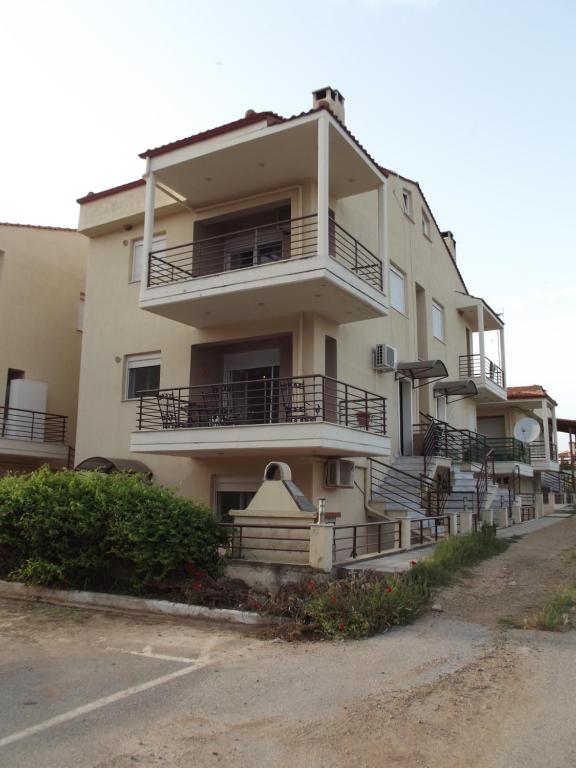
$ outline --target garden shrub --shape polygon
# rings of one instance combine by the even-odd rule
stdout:
[[[495,529],[485,525],[479,532],[457,537],[450,537],[439,542],[430,558],[412,562],[408,572],[395,576],[378,574],[368,571],[353,573],[350,577],[336,580],[318,588],[304,600],[301,609],[303,620],[318,635],[328,638],[344,637],[358,639],[386,630],[393,626],[408,624],[421,614],[429,602],[434,588],[447,585],[466,569],[487,558],[503,552],[511,542],[496,537]]]
[[[10,475],[0,479],[0,576],[36,584],[89,588],[109,588],[139,591],[160,580],[186,577],[186,566],[192,563],[215,577],[221,564],[217,548],[225,542],[225,536],[218,527],[209,508],[197,502],[180,497],[170,489],[147,482],[142,476],[120,473],[108,475],[97,472],[51,471],[47,466],[28,475]]]

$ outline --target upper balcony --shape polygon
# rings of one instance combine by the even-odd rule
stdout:
[[[153,150],[146,154],[148,160],[144,232],[145,276],[141,287],[140,308],[198,328],[270,319],[305,312],[319,313],[338,324],[386,316],[387,311],[386,288],[386,214],[385,175],[326,109],[292,120],[271,122],[263,118],[246,128],[230,130],[224,135]],[[168,227],[166,248],[153,250],[153,235],[163,228],[154,203],[156,187],[178,200],[189,213],[183,216],[178,235]],[[374,191],[373,198],[358,198],[360,215],[342,214],[342,200]],[[192,236],[186,242],[180,234],[187,229]]]
[[[65,443],[66,433],[66,417],[49,413],[10,407],[0,407],[0,455],[30,459],[44,460],[58,464],[68,459],[68,448]]]
[[[274,459],[291,455],[346,456],[384,456],[390,454],[390,442],[386,434],[386,401],[384,397],[322,375],[304,376],[233,381],[158,391],[140,397],[137,428],[130,439],[132,452],[199,457],[263,455]]]
[[[535,470],[544,471],[552,471],[557,472],[559,469],[558,453],[556,444],[550,440],[547,442],[543,439],[529,443],[530,457],[532,466]]]
[[[469,328],[468,354],[459,356],[460,378],[473,378],[478,390],[477,401],[487,403],[507,400],[505,365],[504,324],[500,316],[496,313],[481,299],[467,295],[460,303],[459,310]],[[497,358],[497,363],[487,354],[487,350]]]

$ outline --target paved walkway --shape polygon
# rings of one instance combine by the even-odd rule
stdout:
[[[417,561],[431,556],[435,548],[436,544],[422,547],[400,552],[397,554],[384,556],[379,558],[369,559],[348,564],[342,567],[350,571],[371,570],[386,573],[398,573],[409,569],[413,561]],[[513,525],[507,528],[497,528],[497,537],[504,537],[523,536],[555,524],[571,516],[570,512],[557,511],[543,518],[531,520],[521,524]]]

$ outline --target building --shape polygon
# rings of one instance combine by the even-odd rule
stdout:
[[[0,228],[0,475],[9,470],[26,471],[47,463],[55,467],[65,466],[73,460],[73,447],[75,442],[81,347],[81,335],[85,263],[88,240],[74,230],[60,228],[1,223]]]
[[[77,448],[77,461],[96,456],[141,459],[159,481],[210,504],[220,518],[245,507],[258,487],[268,460],[288,461],[296,484],[312,502],[325,497],[327,510],[342,522],[360,522],[400,512],[407,495],[413,512],[438,502],[439,478],[451,471],[453,494],[464,494],[484,471],[484,437],[477,432],[477,408],[507,403],[503,321],[487,302],[469,293],[458,267],[453,233],[440,230],[419,184],[379,165],[346,127],[343,96],[332,88],[314,92],[312,109],[287,119],[271,112],[250,112],[233,122],[142,153],[146,178],[80,198],[79,229],[89,240]],[[391,477],[403,485],[401,494],[391,488]]]

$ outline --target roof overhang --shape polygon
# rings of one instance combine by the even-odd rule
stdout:
[[[500,316],[486,304],[483,299],[464,294],[457,307],[459,312],[469,326],[474,331],[479,331],[479,313],[482,312],[483,323],[485,331],[489,331],[500,330],[504,328],[504,322]]]
[[[433,382],[427,381],[432,378],[435,382],[446,378],[448,374],[446,367],[443,361],[439,359],[424,361],[401,362],[397,364],[396,371],[397,378],[411,378],[415,389]],[[417,381],[424,383],[416,384]]]
[[[476,384],[472,379],[463,379],[461,380],[444,381],[438,382],[434,385],[434,397],[456,398],[460,400],[478,395],[478,390]]]
[[[557,418],[556,423],[558,432],[566,433],[576,435],[576,419]]]
[[[249,197],[279,186],[280,180],[282,188],[301,185],[308,180],[317,178],[318,169],[318,121],[324,119],[329,121],[329,162],[330,196],[338,199],[374,190],[386,179],[384,174],[338,122],[324,109],[292,120],[271,124],[264,119],[248,126],[197,142],[148,158],[149,170],[155,173],[157,182],[188,201],[191,206],[197,209],[236,199]]]

